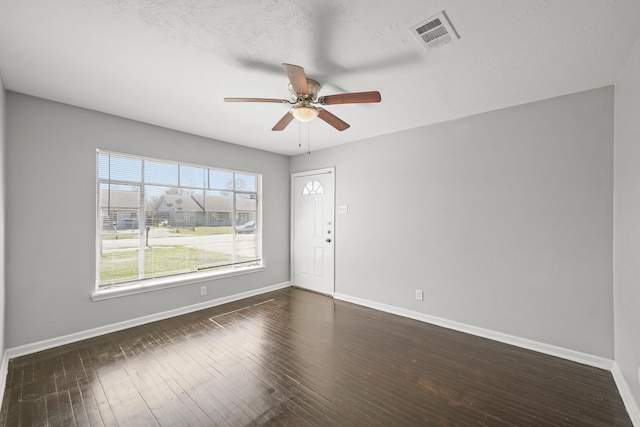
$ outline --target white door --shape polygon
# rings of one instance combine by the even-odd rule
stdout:
[[[315,171],[296,173],[292,175],[292,278],[293,285],[332,296],[334,292],[334,196],[335,168],[329,168]]]

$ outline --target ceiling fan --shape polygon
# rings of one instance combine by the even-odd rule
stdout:
[[[288,87],[292,96],[291,100],[267,98],[223,98],[227,102],[260,102],[288,104],[292,105],[291,109],[280,119],[272,129],[274,131],[283,131],[294,118],[300,121],[309,121],[318,117],[340,131],[347,129],[350,125],[326,110],[315,105],[325,105],[381,102],[381,96],[378,91],[360,92],[337,94],[317,97],[320,85],[317,81],[307,78],[303,68],[299,66],[285,63],[282,66],[290,82]]]

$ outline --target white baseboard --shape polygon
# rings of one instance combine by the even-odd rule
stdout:
[[[193,312],[273,291],[289,287],[291,282],[284,282],[278,284],[257,289],[192,305],[116,323],[95,328],[59,337],[28,344],[7,349],[5,352],[6,364],[9,359],[37,352],[106,334],[133,327]]]
[[[614,363],[612,374],[625,406],[628,413],[634,426],[640,427],[640,409],[631,391],[628,383],[625,379],[617,363]]]
[[[454,330],[520,347],[587,365],[611,371],[614,364],[612,360],[564,348],[518,337],[482,328],[421,313],[385,304],[359,298],[339,293],[335,293],[333,298],[386,312]]]
[[[4,393],[6,386],[6,381],[8,373],[8,367],[9,359],[8,352],[5,350],[3,353],[2,358],[0,362],[0,390],[2,391],[0,394],[0,409],[2,406]]]

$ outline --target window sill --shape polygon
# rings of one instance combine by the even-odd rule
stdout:
[[[98,301],[154,291],[208,281],[254,273],[264,271],[266,266],[251,266],[218,273],[206,273],[189,275],[188,277],[167,277],[140,281],[130,284],[117,286],[112,288],[94,291],[91,296],[93,301]]]

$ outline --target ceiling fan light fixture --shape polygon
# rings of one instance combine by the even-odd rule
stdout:
[[[292,108],[291,114],[298,120],[302,122],[307,122],[317,117],[319,113],[318,109],[312,106],[298,106]]]

